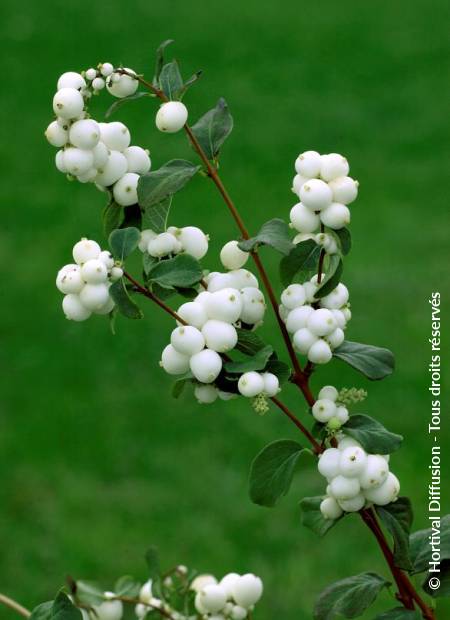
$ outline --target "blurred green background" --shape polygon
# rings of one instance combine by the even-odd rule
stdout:
[[[235,130],[223,151],[221,174],[252,230],[274,215],[286,218],[294,200],[290,190],[294,159],[302,150],[338,151],[349,157],[352,174],[360,181],[360,197],[352,208],[354,248],[345,272],[354,314],[348,333],[351,339],[391,347],[397,356],[398,371],[384,383],[370,384],[338,361],[318,372],[313,385],[362,386],[370,391],[363,409],[405,436],[404,448],[391,462],[416,510],[416,528],[425,527],[430,443],[426,432],[430,405],[427,382],[430,291],[440,289],[448,304],[448,219],[443,175],[448,167],[448,118],[444,105],[448,64],[448,2],[345,2],[176,1],[16,2],[4,0],[0,25],[2,44],[2,178],[0,193],[3,216],[0,245],[3,296],[1,330],[2,380],[0,418],[0,589],[30,607],[52,596],[67,575],[109,581],[123,573],[146,576],[142,555],[150,542],[159,545],[167,566],[179,562],[220,575],[229,570],[254,571],[263,577],[267,591],[256,615],[259,620],[310,618],[314,598],[331,581],[369,569],[387,574],[376,545],[357,518],[348,518],[323,541],[299,525],[298,499],[321,492],[324,484],[307,458],[290,494],[275,511],[252,506],[247,496],[247,473],[252,456],[268,441],[297,434],[275,410],[260,419],[245,402],[199,407],[188,394],[177,402],[170,397],[171,379],[158,368],[159,355],[169,338],[172,322],[144,300],[145,320],[134,323],[119,319],[115,338],[101,316],[79,325],[64,320],[54,280],[57,269],[71,260],[71,245],[83,235],[103,241],[99,217],[105,198],[91,186],[68,182],[53,166],[54,149],[45,142],[43,132],[52,117],[51,102],[58,75],[67,70],[81,70],[103,60],[125,65],[152,76],[154,48],[165,38],[177,39],[167,56],[179,59],[186,77],[201,67],[205,75],[186,97],[192,121],[225,95],[235,118]],[[199,176],[174,201],[171,224],[198,224],[211,234],[210,268],[217,268],[219,247],[237,234],[212,184]],[[133,142],[150,148],[155,168],[173,157],[195,158],[181,135],[162,135],[154,128],[155,102],[142,99],[117,115],[132,129]],[[300,415],[307,413],[292,387],[283,396]],[[104,94],[92,107],[100,119],[111,99]],[[266,338],[277,344],[271,316],[266,323]],[[386,592],[376,610],[395,606]],[[278,257],[264,253],[274,275]],[[450,608],[442,603],[439,618],[445,618]],[[450,509],[449,496],[443,496],[443,511]],[[0,618],[13,616],[2,608]],[[448,432],[441,441],[448,448]]]

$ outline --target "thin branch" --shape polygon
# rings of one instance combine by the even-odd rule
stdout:
[[[184,325],[187,325],[187,322],[183,319],[157,296],[134,279],[131,275],[124,271],[124,277],[130,281],[133,285],[135,291],[156,303],[160,307],[166,312],[172,316],[175,320]]]
[[[14,600],[4,594],[0,593],[0,603],[7,607],[16,612],[23,617],[28,618],[31,616],[31,612],[20,604]]]
[[[314,451],[317,455],[323,452],[323,448],[316,440],[310,432],[294,414],[276,397],[272,397],[270,400],[297,426],[302,433],[306,436],[313,447]]]
[[[390,548],[373,512],[363,510],[360,514],[365,522],[376,538],[388,564],[399,589],[399,597],[406,609],[414,609],[413,599],[421,609],[423,616],[426,620],[435,620],[434,612],[422,600],[404,572],[395,566]],[[293,383],[299,387],[310,407],[314,404],[315,399],[309,386],[310,367],[306,373],[302,370],[285,325],[279,313],[278,304],[274,291],[261,260],[256,252],[250,252],[265,287],[279,326],[294,369]],[[205,166],[209,177],[213,180],[241,233],[244,239],[249,239],[249,234],[241,217],[226,189],[216,169],[208,159],[190,127],[186,124],[184,128],[189,140]],[[316,453],[320,454],[324,449],[298,419],[278,398],[271,399],[309,440],[313,446]],[[121,70],[121,72],[135,78],[163,101],[168,100],[164,93],[140,76],[135,76],[126,72],[126,70]],[[318,274],[318,284],[321,284],[325,252],[323,248],[319,257]],[[147,289],[139,290],[138,291],[144,294],[166,310],[165,305],[159,300],[154,299]],[[175,314],[169,308],[170,314]],[[325,228],[321,225],[322,233]]]

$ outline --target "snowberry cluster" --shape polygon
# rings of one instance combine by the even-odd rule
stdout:
[[[148,152],[138,146],[130,146],[131,138],[128,128],[122,122],[99,123],[88,116],[87,104],[91,96],[105,87],[115,97],[122,98],[133,94],[138,86],[138,81],[132,77],[115,72],[111,63],[104,63],[96,69],[91,68],[82,74],[74,72],[67,72],[60,76],[57,85],[57,91],[53,99],[53,108],[56,118],[48,127],[45,134],[50,144],[60,149],[56,155],[55,161],[57,169],[83,183],[93,182],[101,190],[110,189],[117,204],[127,206],[137,203],[137,186],[140,175],[147,173],[150,169],[151,163]]]
[[[195,606],[202,619],[219,620],[245,620],[261,597],[263,592],[263,585],[261,579],[253,574],[240,575],[236,573],[229,573],[218,582],[213,575],[200,575],[192,581],[191,588],[196,592],[195,601]]]
[[[198,383],[195,388],[195,396],[200,403],[212,403],[218,398],[228,400],[236,396],[236,393],[226,392],[213,385],[222,370],[223,362],[222,355],[234,349],[239,338],[236,327],[244,325],[249,328],[253,328],[261,323],[265,312],[265,300],[255,276],[248,269],[236,268],[225,273],[212,272],[205,277],[204,282],[206,289],[199,293],[194,300],[183,304],[178,308],[177,313],[185,324],[180,324],[172,332],[170,344],[164,348],[160,364],[170,375],[182,375],[190,371]],[[238,383],[238,390],[242,395],[253,398],[258,395],[274,396],[279,390],[278,378],[270,373],[247,372],[241,376]],[[244,254],[237,246],[237,242],[231,242],[233,246],[232,252],[228,243],[222,251],[221,258],[229,266],[243,263],[242,258],[236,263],[236,255]],[[193,229],[189,227],[185,229],[175,229],[174,239],[183,245],[183,231]],[[147,245],[147,251],[152,251],[150,239]],[[198,252],[198,243],[191,249]],[[188,246],[185,251],[192,252]]]
[[[75,263],[66,265],[57,273],[56,286],[65,296],[62,303],[62,308],[67,319],[80,322],[89,318],[92,313],[99,314],[108,314],[113,310],[114,303],[109,293],[110,284],[123,276],[123,269],[116,264],[109,251],[102,251],[98,243],[84,238],[77,242],[73,248],[73,256]]]
[[[330,430],[337,430],[349,420],[349,412],[340,399],[340,394],[334,386],[325,386],[320,391],[317,399],[312,408],[313,417],[320,423],[327,424]]]
[[[194,226],[190,226],[179,228],[171,226],[165,232],[158,234],[149,228],[141,232],[141,239],[139,245],[139,249],[144,253],[148,253],[151,257],[158,258],[162,258],[183,252],[190,255],[199,260],[205,256],[208,250],[209,237],[200,229]]]
[[[341,155],[334,153],[322,155],[315,151],[308,151],[299,155],[295,163],[296,174],[294,178],[292,190],[300,198],[300,202],[291,209],[290,216],[292,226],[300,233],[312,233],[318,230],[321,224],[335,230],[341,229],[350,223],[350,212],[347,205],[356,199],[358,191],[358,183],[349,176],[349,165],[347,160]]]
[[[297,351],[308,356],[310,362],[323,365],[331,360],[333,350],[341,345],[344,340],[344,331],[351,316],[348,302],[349,294],[347,287],[341,283],[327,295],[317,300],[314,296],[318,288],[318,278],[316,274],[311,280],[302,284],[291,284],[283,292],[281,296],[280,315],[286,324],[287,329],[293,336],[293,344]]]
[[[356,512],[360,510],[367,504],[386,505],[396,500],[400,490],[400,484],[396,476],[389,471],[389,456],[368,454],[356,440],[342,434],[338,439],[338,447],[325,450],[319,457],[318,470],[328,481],[326,496],[321,503],[320,508],[322,515],[327,519],[337,519],[345,512]]]
[[[220,287],[216,281],[222,274],[206,278],[208,288],[197,295],[193,301],[182,304],[177,311],[178,316],[186,323],[174,329],[171,336],[171,343],[163,351],[161,365],[169,374],[180,375],[190,370],[196,379],[203,384],[213,384],[222,369],[222,359],[220,354],[231,351],[237,344],[238,337],[235,325],[241,321],[252,322],[254,315],[252,306],[256,303],[260,306],[264,306],[264,297],[257,287],[257,281],[253,274],[242,269],[232,273],[231,280],[226,279]],[[248,280],[253,287],[243,286]],[[230,283],[235,286],[225,286]],[[260,321],[260,314],[256,318]]]

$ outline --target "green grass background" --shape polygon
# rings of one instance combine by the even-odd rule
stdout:
[[[448,167],[448,115],[444,105],[448,64],[448,3],[443,1],[345,2],[170,1],[22,2],[4,0],[0,25],[2,41],[2,155],[0,256],[2,261],[0,488],[0,589],[30,606],[52,596],[66,576],[111,579],[126,572],[145,577],[142,555],[150,542],[159,545],[167,567],[179,561],[207,572],[254,571],[263,577],[267,590],[255,616],[261,620],[310,618],[314,598],[331,581],[369,569],[387,574],[376,545],[357,518],[349,518],[322,541],[300,526],[297,502],[302,496],[321,493],[324,483],[306,458],[287,498],[271,512],[252,505],[247,496],[247,473],[252,456],[268,441],[297,434],[275,410],[260,419],[245,402],[199,407],[189,395],[176,402],[170,396],[171,380],[157,366],[160,352],[167,342],[173,323],[144,301],[145,320],[134,323],[119,319],[115,338],[100,316],[81,325],[64,321],[54,280],[57,269],[69,261],[72,244],[83,235],[103,241],[99,217],[105,198],[92,187],[68,182],[53,166],[54,149],[44,142],[43,131],[51,119],[51,102],[58,74],[107,60],[152,75],[154,48],[165,38],[177,39],[169,54],[179,58],[186,76],[201,68],[205,75],[186,98],[192,121],[225,95],[234,115],[235,129],[223,152],[221,173],[252,231],[271,216],[286,217],[294,201],[290,189],[294,159],[302,150],[339,151],[349,157],[352,173],[360,182],[360,197],[352,207],[354,248],[346,266],[344,282],[350,287],[354,316],[347,335],[352,339],[391,347],[397,356],[398,371],[383,383],[370,384],[339,362],[322,369],[313,380],[315,388],[324,383],[368,388],[370,396],[363,409],[405,436],[404,448],[390,463],[416,506],[416,527],[425,527],[430,443],[426,434],[430,405],[427,383],[430,292],[439,288],[448,305],[448,196],[443,179]],[[174,201],[171,224],[198,224],[211,234],[210,268],[218,268],[218,249],[237,234],[213,186],[199,176]],[[182,135],[162,135],[154,128],[155,102],[144,100],[126,108],[118,117],[129,124],[135,143],[150,147],[155,168],[173,157],[194,157]],[[307,412],[292,387],[283,397],[301,416]],[[268,341],[277,344],[271,316],[264,327]],[[99,118],[110,100],[106,95],[94,103]],[[277,257],[267,250],[264,258],[275,276]],[[387,609],[395,603],[384,593],[376,609]],[[448,484],[444,485],[443,509],[449,511]],[[450,607],[442,603],[439,618],[446,618]],[[442,445],[449,447],[448,432],[442,432]],[[0,619],[13,616],[0,608]]]

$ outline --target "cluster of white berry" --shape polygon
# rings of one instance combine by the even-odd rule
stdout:
[[[300,198],[300,202],[291,209],[290,216],[292,226],[300,233],[312,233],[318,230],[321,223],[337,231],[350,223],[350,212],[347,205],[356,199],[358,191],[358,183],[349,176],[349,165],[347,160],[341,155],[335,153],[322,155],[315,151],[308,151],[299,155],[295,163],[296,174],[294,178],[292,190]]]
[[[348,410],[340,400],[340,395],[336,388],[332,386],[325,386],[320,391],[317,399],[312,408],[312,414],[316,421],[325,424],[332,430],[337,430],[349,420],[349,414]]]
[[[67,319],[79,322],[88,319],[92,313],[104,315],[110,313],[114,307],[114,303],[109,293],[110,284],[123,276],[123,269],[116,264],[109,251],[102,251],[98,243],[92,240],[82,239],[73,246],[73,256],[75,263],[66,265],[57,273],[56,286],[65,296],[62,303],[62,308]]]
[[[170,344],[163,350],[160,364],[169,375],[182,375],[190,371],[198,383],[195,388],[195,396],[200,403],[212,403],[218,398],[228,400],[236,396],[236,393],[226,392],[213,385],[222,370],[223,362],[222,355],[234,349],[238,340],[237,326],[244,324],[248,327],[253,328],[261,324],[265,311],[265,302],[263,293],[259,289],[258,279],[249,271],[242,268],[235,268],[225,273],[211,272],[204,279],[205,290],[200,291],[194,300],[183,304],[178,308],[177,313],[185,324],[180,324],[172,332]],[[278,377],[270,373],[258,373],[253,371],[242,374],[236,387],[241,395],[252,398],[260,394],[270,397],[275,395],[279,389]],[[222,248],[221,260],[228,267],[242,264],[247,260],[248,254],[238,249],[237,242],[231,242]],[[176,229],[174,240],[183,242],[183,230],[189,231],[192,227],[185,229]],[[151,250],[151,240],[147,244],[147,251]],[[198,251],[197,243],[192,251]],[[240,261],[236,261],[236,256],[240,256]],[[145,239],[141,249],[145,246]]]
[[[286,324],[287,329],[293,336],[293,344],[297,351],[307,356],[312,363],[321,364],[329,362],[332,357],[332,351],[344,342],[344,330],[351,317],[351,313],[348,302],[349,294],[347,287],[341,283],[327,295],[317,300],[314,296],[318,288],[317,282],[318,278],[316,274],[310,281],[303,284],[291,284],[283,292],[281,296],[280,315]]]
[[[389,455],[368,454],[358,442],[352,438],[341,433],[337,436],[338,446],[327,449],[319,456],[318,470],[328,481],[326,496],[321,503],[320,508],[322,515],[327,519],[337,519],[345,512],[357,512],[369,503],[383,506],[395,501],[399,495],[400,484],[396,476],[389,471]]]
[[[243,575],[235,573],[229,573],[218,582],[213,575],[200,575],[192,581],[191,588],[196,592],[195,601],[195,606],[202,619],[219,620],[245,620],[261,597],[263,592],[263,585],[260,578],[250,573]]]
[[[190,255],[199,260],[205,256],[208,250],[209,237],[200,229],[194,226],[190,226],[179,228],[172,226],[167,228],[166,232],[158,234],[150,229],[142,230],[139,244],[139,248],[143,253],[147,253],[154,258],[162,258],[183,252]]]
[[[134,93],[139,85],[135,78],[115,72],[111,63],[103,63],[97,70],[92,68],[82,74],[74,72],[67,72],[60,76],[57,85],[57,91],[53,99],[53,109],[57,117],[48,127],[45,134],[50,144],[60,149],[56,155],[55,162],[58,170],[75,178],[82,183],[93,182],[100,189],[111,188],[116,203],[122,206],[127,206],[137,203],[137,186],[140,176],[150,170],[151,162],[147,151],[138,146],[130,146],[131,138],[128,128],[122,122],[99,123],[88,116],[87,104],[93,92],[98,92],[105,86],[114,97],[122,98]]]

